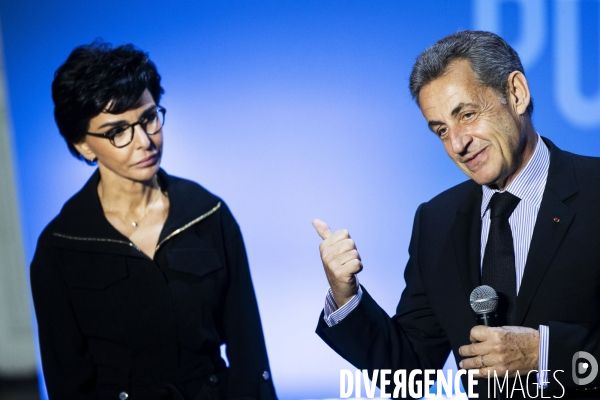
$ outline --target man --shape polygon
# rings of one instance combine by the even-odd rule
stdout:
[[[493,374],[525,377],[529,371],[551,370],[536,377],[543,386],[545,395],[597,398],[600,392],[594,388],[600,384],[598,378],[586,386],[577,386],[572,377],[572,356],[579,351],[586,351],[600,360],[600,245],[600,159],[570,154],[560,150],[553,143],[537,134],[530,119],[533,107],[526,77],[517,53],[498,36],[487,32],[462,31],[442,39],[419,55],[411,73],[410,90],[430,128],[440,138],[448,156],[471,179],[446,191],[419,207],[416,214],[405,273],[406,286],[394,316],[390,318],[358,283],[355,276],[362,268],[360,257],[347,231],[331,232],[323,221],[315,220],[313,224],[322,238],[321,255],[330,288],[316,332],[335,350],[359,369],[441,369],[451,350],[461,368],[480,370],[476,377],[483,378]],[[482,284],[489,284],[500,293],[499,313],[504,326],[496,328],[477,326],[469,302],[470,291]],[[488,380],[480,379],[476,388],[479,398],[488,398]],[[528,396],[526,390],[516,390],[513,397]],[[535,387],[529,387],[529,394],[535,398]]]

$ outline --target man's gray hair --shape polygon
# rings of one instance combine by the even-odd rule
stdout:
[[[440,40],[421,53],[416,60],[411,73],[409,87],[413,99],[419,104],[418,96],[423,87],[444,74],[447,68],[452,61],[463,59],[468,60],[475,75],[481,84],[491,88],[504,98],[507,94],[506,90],[509,75],[514,71],[525,73],[517,52],[499,36],[491,32],[466,30],[455,33]],[[533,100],[531,100],[527,110],[530,116],[533,111]]]

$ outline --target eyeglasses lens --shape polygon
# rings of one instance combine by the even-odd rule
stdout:
[[[161,108],[157,110],[143,119],[139,122],[140,125],[149,136],[157,133],[162,129],[164,121],[164,113]],[[127,146],[133,140],[135,124],[132,126],[125,126],[114,129],[110,139],[114,146],[119,147]]]

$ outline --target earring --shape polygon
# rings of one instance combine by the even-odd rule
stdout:
[[[96,162],[97,161],[97,157],[95,157],[89,160],[87,161],[90,163]]]

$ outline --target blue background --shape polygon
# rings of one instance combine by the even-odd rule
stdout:
[[[408,78],[415,56],[438,39],[461,29],[490,28],[505,37],[522,54],[535,103],[534,123],[538,131],[564,149],[588,155],[600,155],[600,4],[599,0],[359,1],[177,1],[62,1],[0,0],[0,13],[9,96],[13,148],[27,261],[31,260],[39,233],[91,174],[93,169],[71,157],[54,124],[50,88],[54,72],[74,47],[101,38],[116,45],[132,42],[149,53],[161,73],[166,93],[162,104],[168,109],[163,166],[169,173],[193,179],[226,200],[241,226],[246,241],[277,391],[283,399],[339,397],[339,369],[354,369],[319,340],[314,331],[327,287],[318,254],[319,239],[311,225],[312,218],[323,218],[333,229],[348,228],[356,241],[365,267],[359,278],[384,308],[392,314],[404,284],[402,275],[414,213],[418,205],[465,178],[446,155],[438,139],[429,130],[407,90]],[[575,57],[564,57],[568,49],[579,51]]]

